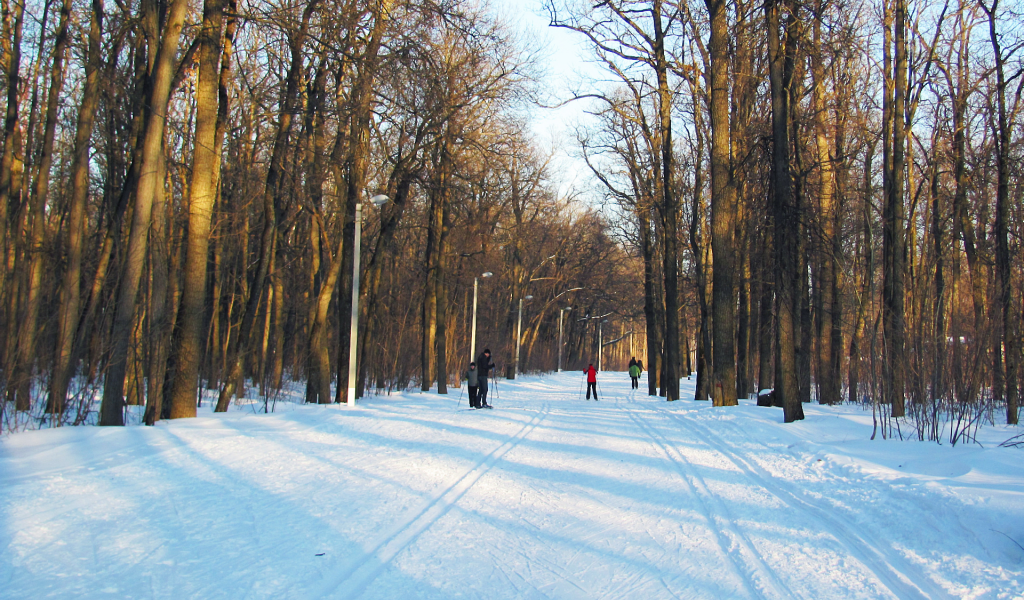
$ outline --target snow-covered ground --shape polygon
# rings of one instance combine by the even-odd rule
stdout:
[[[0,440],[0,598],[638,598],[1024,598],[1024,459],[1024,451],[994,446],[1019,430],[1004,427],[984,428],[978,445],[950,447],[918,442],[870,440],[871,416],[858,408],[805,406],[807,421],[783,426],[780,409],[744,405],[725,409],[691,401],[668,403],[631,390],[624,373],[602,373],[600,402],[579,399],[579,373],[500,381],[494,410],[466,410],[466,399],[417,393],[367,398],[356,409],[278,404],[276,414],[254,414],[251,407],[148,427],[72,427],[15,434]]]

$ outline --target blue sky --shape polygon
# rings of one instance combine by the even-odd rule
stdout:
[[[566,30],[549,27],[547,14],[543,11],[542,0],[493,0],[496,8],[502,13],[509,16],[514,25],[546,48],[542,58],[547,76],[541,87],[550,96],[549,101],[564,100],[570,96],[570,88],[582,81],[581,73],[593,72],[594,66],[587,64],[588,51],[582,37]],[[553,177],[559,184],[562,192],[567,193],[572,188],[586,187],[589,173],[584,163],[575,157],[576,147],[573,128],[581,120],[587,118],[583,112],[587,101],[577,101],[557,109],[549,109],[538,107],[534,109],[533,130],[538,143],[543,150],[554,149],[555,155]]]

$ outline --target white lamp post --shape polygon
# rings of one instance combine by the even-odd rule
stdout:
[[[559,328],[558,355],[558,366],[557,371],[562,373],[562,360],[563,338],[563,316],[564,312],[571,311],[572,307],[571,306],[560,309],[559,314]]]
[[[356,396],[358,319],[359,315],[360,267],[362,209],[363,203],[356,203],[354,244],[353,275],[351,311],[351,321],[349,359],[347,404],[350,408],[355,406]],[[371,204],[380,207],[390,199],[385,195],[375,195],[368,200]]]
[[[517,334],[516,349],[514,378],[519,375],[520,348],[521,344],[521,330],[523,306],[524,300],[533,300],[533,295],[528,295],[519,300],[519,306],[517,330]]]
[[[475,361],[475,354],[477,313],[478,293],[478,277],[474,277],[473,313],[472,320],[471,339],[470,358],[470,362]],[[490,272],[483,272],[480,277],[487,278],[491,277],[494,274]]]

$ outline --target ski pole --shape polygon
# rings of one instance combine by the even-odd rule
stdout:
[[[461,399],[465,390],[465,386],[462,386],[460,380],[460,394],[457,406],[458,409],[461,405]]]
[[[498,377],[495,377],[494,380],[495,394],[495,398],[500,401],[500,393],[498,387]]]

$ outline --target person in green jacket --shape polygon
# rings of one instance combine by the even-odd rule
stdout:
[[[642,370],[635,358],[636,357],[632,357],[629,363],[629,374],[631,378],[632,382],[632,389],[638,389],[638,379]]]

